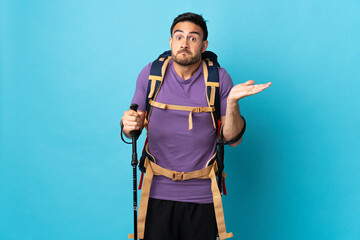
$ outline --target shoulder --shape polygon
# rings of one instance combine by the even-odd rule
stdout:
[[[227,72],[225,68],[221,68],[220,66],[219,71],[219,77],[220,87],[223,88],[225,87],[226,88],[232,87],[233,85],[232,79],[228,72]]]
[[[139,75],[147,75],[147,78],[150,74],[151,68],[153,62],[151,62],[147,64],[141,71]]]
[[[147,84],[149,77],[152,64],[152,62],[148,64],[140,71],[140,72],[137,79],[137,84],[140,85],[147,85]]]
[[[137,79],[135,92],[132,101],[132,103],[137,103],[139,106],[138,110],[145,111],[146,107],[146,96],[148,85],[148,81],[152,63],[149,63],[143,68],[139,74]]]

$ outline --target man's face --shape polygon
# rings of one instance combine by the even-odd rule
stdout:
[[[207,47],[208,43],[207,41],[203,41],[203,32],[201,27],[191,22],[185,21],[187,22],[180,22],[175,25],[173,29],[172,36],[169,41],[170,41],[170,45],[173,61],[183,66],[188,66],[197,63],[201,60],[201,53],[205,51]]]

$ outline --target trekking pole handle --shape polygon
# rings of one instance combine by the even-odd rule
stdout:
[[[134,130],[130,132],[132,138],[136,137],[135,138],[137,139],[140,134],[140,131],[138,130]],[[138,107],[138,104],[134,104],[136,103],[130,105],[130,109],[134,111],[137,111]]]
[[[137,152],[136,141],[138,137],[140,134],[140,130],[134,130],[130,132],[132,139],[132,146],[133,150],[132,159],[131,165],[133,166],[137,166],[138,163],[137,158]],[[131,110],[136,111],[137,111],[138,107],[138,104],[131,104],[130,107]]]
[[[130,107],[131,110],[137,111],[138,105],[139,104],[131,104]]]

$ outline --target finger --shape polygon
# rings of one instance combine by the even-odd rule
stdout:
[[[246,82],[242,84],[248,86],[253,84],[256,82],[253,80],[249,80]]]
[[[124,129],[127,131],[133,130],[137,130],[140,129],[140,124],[136,122],[135,123],[133,122],[123,122],[124,126]]]
[[[124,126],[123,130],[127,132],[130,132],[135,130],[139,130],[141,128],[138,126],[125,126],[127,127]]]
[[[124,127],[126,127],[126,129],[131,128],[137,128],[141,125],[140,124],[139,122],[124,122]]]
[[[273,83],[269,82],[265,84],[258,84],[266,88],[270,86],[270,85]]]
[[[259,84],[249,85],[249,87],[255,86],[256,87],[268,87],[273,83],[269,82],[265,84]]]
[[[136,121],[138,121],[139,117],[140,116],[136,116],[126,115],[123,117],[123,120],[135,122]]]
[[[127,111],[128,115],[133,116],[138,116],[139,115],[138,112],[137,112],[133,110],[130,109]]]
[[[257,89],[264,89],[268,88],[271,84],[267,83],[268,84],[263,84],[251,85],[253,86]]]
[[[139,123],[140,122],[136,119],[134,120],[130,120],[124,119],[123,122],[124,125],[135,126],[133,125],[138,125]]]
[[[260,84],[258,85],[253,85],[255,89],[264,89],[270,86],[266,84]]]
[[[138,113],[138,114],[141,118],[145,113],[145,112],[139,110]]]
[[[265,89],[267,89],[262,87],[257,86],[253,86],[252,88],[247,90],[245,94],[245,96],[248,96],[256,94],[264,90]],[[244,95],[244,93],[240,93],[239,95]]]
[[[261,92],[267,88],[256,88],[258,89],[254,89],[248,93],[250,93],[250,95],[258,94],[257,93]]]

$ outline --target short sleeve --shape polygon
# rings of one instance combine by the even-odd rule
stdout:
[[[229,93],[233,86],[233,83],[231,78],[224,68],[220,68],[219,70],[219,74],[220,80],[219,79],[220,85],[220,112],[221,116],[225,116],[226,114],[227,100]]]
[[[133,98],[131,102],[131,104],[138,104],[139,107],[138,108],[139,110],[144,111],[146,110],[146,98],[148,82],[149,77],[152,63],[149,63],[149,64],[145,66],[139,74],[137,80],[135,92]]]

